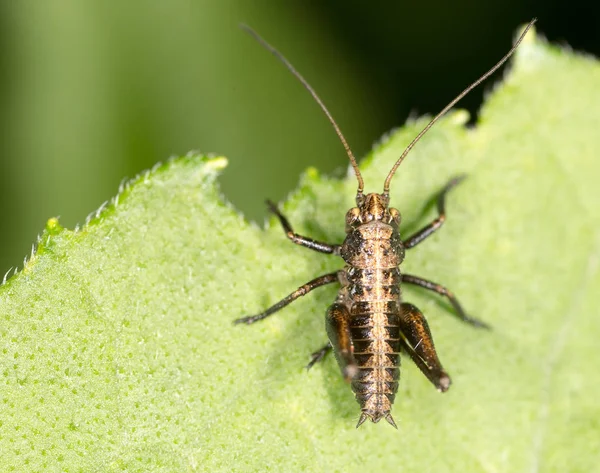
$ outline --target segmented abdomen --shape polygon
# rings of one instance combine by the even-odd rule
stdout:
[[[352,388],[363,412],[363,420],[368,416],[374,423],[383,418],[388,417],[398,388],[399,372],[400,331],[399,327],[400,273],[399,268],[385,269],[362,269],[347,267],[348,295],[351,301],[350,310],[350,328],[354,351],[353,353],[359,369],[352,382]]]

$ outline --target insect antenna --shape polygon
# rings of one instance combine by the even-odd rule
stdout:
[[[384,183],[384,195],[389,195],[389,189],[391,180],[395,172],[406,156],[427,131],[459,101],[473,89],[485,80],[507,61],[508,58],[513,54],[520,44],[529,30],[538,19],[534,17],[524,30],[513,46],[503,58],[483,75],[464,90],[436,115],[414,139],[407,147],[396,162],[390,171]]]
[[[362,177],[356,160],[345,138],[330,112],[315,91],[306,80],[283,55],[266,41],[256,32],[251,28],[244,24],[240,24],[240,27],[252,36],[255,40],[276,57],[279,61],[283,63],[286,67],[302,84],[312,96],[329,120],[346,151],[348,157],[354,170],[358,183],[357,195],[361,195],[364,187],[364,182]]]

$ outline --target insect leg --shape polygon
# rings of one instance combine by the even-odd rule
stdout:
[[[300,297],[308,293],[314,289],[327,284],[333,283],[338,281],[338,272],[327,274],[314,279],[311,281],[301,286],[295,291],[286,297],[264,311],[258,314],[241,318],[234,320],[234,324],[244,323],[248,325],[263,319],[278,311]]]
[[[443,296],[445,296],[454,308],[457,314],[460,318],[463,321],[477,327],[489,329],[491,328],[488,324],[475,318],[473,318],[467,315],[459,302],[452,292],[443,286],[416,276],[407,274],[402,274],[401,278],[403,283],[412,284],[437,293]]]
[[[275,204],[271,201],[267,200],[268,209],[277,216],[288,238],[294,243],[322,253],[333,254],[339,254],[340,245],[332,245],[327,243],[316,241],[306,237],[304,237],[295,233],[286,217],[280,212]]]
[[[445,211],[445,198],[447,193],[464,179],[467,175],[459,175],[450,180],[442,190],[437,199],[437,207],[439,216],[428,225],[407,238],[403,243],[404,247],[407,249],[414,247],[431,235],[442,226],[446,218]]]
[[[324,359],[324,358],[332,349],[332,345],[328,341],[328,343],[318,350],[312,353],[311,356],[311,360],[307,366],[306,367],[307,371],[308,370],[318,362]]]
[[[414,362],[432,384],[441,392],[447,391],[451,383],[450,378],[443,368],[437,356],[431,333],[429,329],[428,324],[422,313],[413,305],[409,303],[401,303],[401,322],[400,329],[403,336],[402,344]]]
[[[349,382],[353,379],[359,369],[353,356],[350,327],[350,313],[345,305],[337,303],[335,303],[328,308],[326,316],[326,330],[337,360],[345,380]]]

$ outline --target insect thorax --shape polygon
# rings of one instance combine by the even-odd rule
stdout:
[[[404,248],[399,233],[400,214],[397,209],[388,207],[388,196],[381,194],[372,193],[366,195],[358,194],[357,199],[357,206],[349,210],[346,215],[346,228],[347,236],[342,246],[340,254],[349,266],[366,269],[389,269],[399,266],[404,258]]]

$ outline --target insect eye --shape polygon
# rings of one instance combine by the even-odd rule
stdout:
[[[346,215],[346,225],[351,225],[358,221],[360,218],[360,212],[359,208],[356,207],[349,210]]]
[[[401,220],[401,216],[400,212],[396,209],[394,208],[390,208],[389,210],[391,219],[397,224],[399,225]]]

